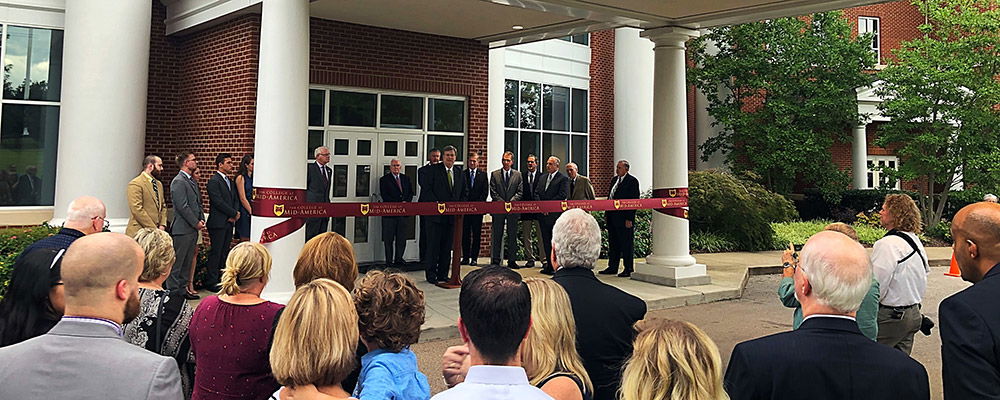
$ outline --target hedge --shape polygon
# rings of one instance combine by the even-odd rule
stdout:
[[[0,229],[0,299],[6,292],[12,270],[13,264],[17,256],[29,245],[40,239],[56,234],[60,228],[44,225],[29,227]]]

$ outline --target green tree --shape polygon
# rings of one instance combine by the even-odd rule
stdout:
[[[876,144],[895,148],[900,160],[898,171],[885,171],[897,179],[921,180],[925,194],[918,199],[926,226],[934,226],[941,220],[952,186],[957,183],[995,187],[1000,181],[1000,60],[1000,0],[940,0],[936,1],[913,1],[927,17],[927,23],[919,27],[925,36],[905,43],[894,53],[896,57],[878,76],[883,81],[876,92],[885,99],[879,110],[892,120],[880,127]]]
[[[859,122],[855,89],[870,83],[872,77],[864,72],[873,66],[875,59],[868,45],[871,37],[853,38],[850,25],[839,11],[796,18],[786,18],[717,28],[691,43],[689,52],[696,66],[690,70],[689,80],[708,97],[708,112],[723,129],[721,133],[705,142],[701,147],[706,157],[717,152],[724,154],[728,166],[736,172],[750,171],[761,177],[766,188],[781,193],[789,193],[798,179],[820,188],[827,197],[836,198],[847,185],[847,174],[833,164],[830,149],[835,141],[848,141],[851,128]]]

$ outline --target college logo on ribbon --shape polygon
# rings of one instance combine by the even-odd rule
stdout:
[[[666,199],[661,199],[661,205],[665,208],[666,208],[668,204],[668,200]]]
[[[437,207],[438,212],[441,214],[443,214],[446,210],[446,204],[444,203],[439,203]]]
[[[684,218],[687,219],[689,216],[689,212],[686,208],[683,213]]]
[[[668,192],[670,197],[676,197],[677,195],[677,190],[675,189],[669,189],[669,191]]]
[[[619,209],[621,205],[620,200],[614,200],[614,207],[617,209]]]
[[[505,211],[508,213],[510,213],[512,209],[512,205],[510,202],[506,202],[504,203]]]
[[[366,216],[368,213],[370,209],[370,205],[366,203],[367,204],[361,204],[360,207],[361,214]]]
[[[253,188],[252,190],[252,194],[251,199],[252,201],[257,199],[257,188]]]
[[[284,208],[285,208],[284,204],[275,204],[273,207],[273,211],[276,217],[280,217],[284,212]]]
[[[566,201],[562,201],[561,204],[562,211],[566,211],[568,207],[568,203]]]

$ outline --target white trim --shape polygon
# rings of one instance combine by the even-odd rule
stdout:
[[[881,183],[882,179],[882,172],[879,168],[879,163],[883,162],[886,167],[891,167],[898,170],[899,166],[899,157],[892,155],[872,155],[868,154],[866,161],[866,166],[869,162],[871,164],[867,169],[867,174],[871,174],[872,177],[871,184],[865,186],[869,189],[877,189],[882,187]],[[900,190],[900,181],[896,180],[894,186],[888,189]],[[866,174],[866,184],[868,178]],[[892,162],[892,166],[888,165]]]
[[[65,21],[65,4],[66,0],[0,0],[0,23],[22,26],[55,29],[63,29]]]
[[[875,52],[876,56],[876,65],[881,65],[881,37],[882,25],[879,17],[865,16],[859,16],[857,23],[858,35],[873,33],[875,34],[874,39],[873,46],[870,46],[871,50]],[[866,27],[862,32],[862,26]]]

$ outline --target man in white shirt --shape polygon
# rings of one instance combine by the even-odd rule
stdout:
[[[929,267],[927,263],[927,256],[923,246],[916,234],[920,231],[921,217],[916,205],[910,197],[904,194],[889,194],[886,199],[880,212],[881,223],[890,232],[874,243],[871,257],[874,273],[880,285],[877,341],[910,354],[914,335],[921,327],[922,316],[920,312],[920,304],[926,289]]]
[[[519,349],[528,332],[531,322],[530,318],[531,298],[528,289],[517,272],[498,266],[490,266],[469,273],[464,279],[459,300],[460,317],[458,323],[460,333],[469,350],[470,367],[462,383],[434,396],[432,400],[469,399],[525,399],[552,399],[547,394],[530,384],[521,363]]]

